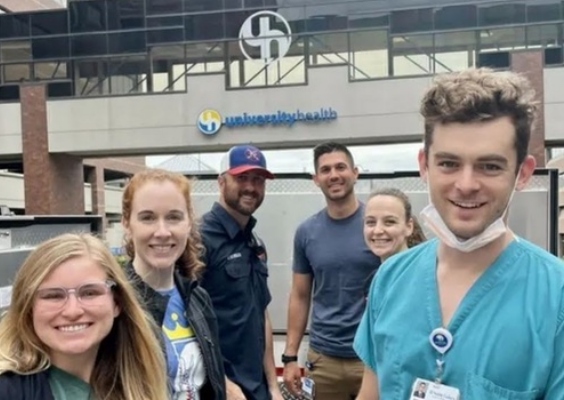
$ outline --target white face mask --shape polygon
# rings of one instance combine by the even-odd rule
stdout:
[[[492,242],[507,232],[507,227],[504,222],[504,218],[514,195],[519,177],[520,169],[507,204],[503,213],[482,232],[476,236],[465,240],[461,240],[457,237],[452,232],[447,226],[434,205],[433,205],[429,190],[429,204],[421,211],[420,216],[425,225],[446,245],[459,251],[468,253],[483,247]],[[430,181],[427,185],[430,186]]]

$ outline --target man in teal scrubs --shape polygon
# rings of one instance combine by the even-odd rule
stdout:
[[[473,69],[462,72],[440,76],[424,96],[420,109],[425,121],[424,147],[419,154],[420,171],[429,188],[429,204],[421,213],[422,220],[437,238],[391,258],[381,267],[371,287],[367,307],[355,338],[354,349],[366,365],[359,400],[409,399],[422,382],[427,386],[426,399],[503,400],[564,400],[564,265],[562,261],[524,239],[516,236],[506,225],[508,208],[514,192],[524,188],[532,176],[536,162],[527,152],[535,110],[532,91],[524,78],[510,72],[498,73],[485,69]]]

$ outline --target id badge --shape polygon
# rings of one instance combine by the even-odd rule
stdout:
[[[315,384],[314,382],[311,378],[305,377],[303,378],[302,379],[302,388],[303,398],[307,400],[313,400],[315,395]]]
[[[418,378],[414,382],[409,400],[460,400],[460,392],[457,388],[441,384],[431,381]]]

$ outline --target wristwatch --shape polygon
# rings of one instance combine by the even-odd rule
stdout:
[[[290,356],[283,354],[282,353],[281,360],[283,364],[285,364],[293,362],[297,362],[298,361],[298,357],[296,356]]]

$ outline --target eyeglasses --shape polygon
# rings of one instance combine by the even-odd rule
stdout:
[[[46,288],[37,290],[36,295],[36,300],[39,305],[49,308],[55,309],[62,308],[68,300],[70,294],[74,294],[78,301],[85,306],[94,306],[103,304],[106,296],[116,284],[114,281],[108,280],[104,282],[84,284],[76,288],[69,289],[63,288]]]

